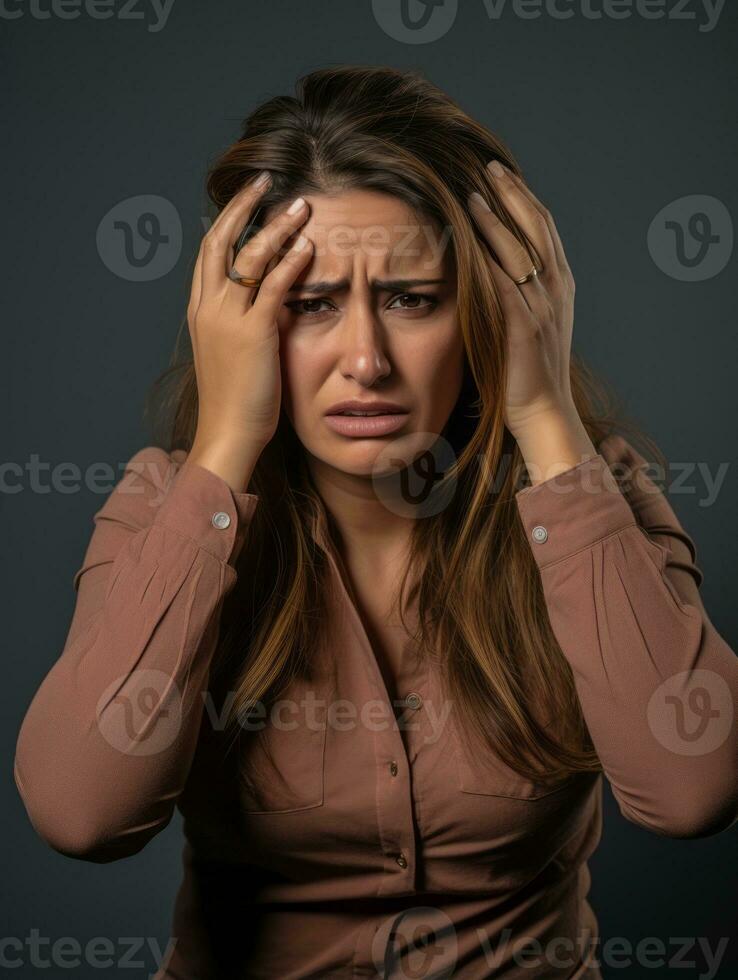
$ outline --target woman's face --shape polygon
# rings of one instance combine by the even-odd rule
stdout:
[[[286,296],[279,316],[283,406],[298,437],[314,463],[356,476],[379,476],[391,470],[382,461],[388,458],[387,450],[418,443],[420,433],[441,433],[459,396],[463,378],[464,350],[456,312],[456,278],[447,237],[430,219],[419,221],[404,202],[388,194],[368,190],[355,190],[334,195],[306,195],[311,214],[300,230],[313,242],[313,255]],[[364,403],[385,399],[404,409],[396,428],[379,434],[348,434],[348,427],[363,424],[358,420],[332,418],[327,413],[337,403],[351,398]],[[426,449],[432,440],[425,438],[421,446]]]

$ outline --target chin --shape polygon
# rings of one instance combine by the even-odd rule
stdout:
[[[324,463],[348,475],[367,478],[378,477],[391,474],[392,468],[385,465],[377,465],[383,447],[379,445],[380,440],[373,439],[364,441],[357,440],[337,451],[329,451],[320,456]]]
[[[434,433],[413,430],[381,437],[349,440],[336,436],[343,444],[337,449],[334,445],[321,447],[323,451],[315,454],[325,463],[345,473],[379,480],[385,477],[396,476],[400,470],[409,465],[432,446],[438,438]]]
[[[303,449],[323,466],[328,467],[347,475],[368,478],[385,476],[397,470],[386,462],[380,459],[382,452],[389,448],[391,440],[378,438],[349,440],[336,436],[332,438],[330,436],[317,444],[301,440]]]

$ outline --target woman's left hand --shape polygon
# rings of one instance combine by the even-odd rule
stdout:
[[[500,176],[490,164],[488,170],[494,181],[504,207],[537,253],[538,274],[523,284],[514,282],[532,273],[533,261],[528,251],[476,194],[470,195],[469,204],[476,221],[500,262],[487,254],[489,267],[496,283],[507,326],[508,348],[508,379],[505,403],[505,423],[515,438],[525,438],[531,429],[553,416],[576,417],[570,383],[570,355],[573,326],[575,284],[552,216],[521,179],[504,167]]]

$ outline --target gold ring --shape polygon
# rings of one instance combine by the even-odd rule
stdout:
[[[230,280],[246,287],[259,287],[263,281],[263,278],[255,278],[241,275],[235,267],[230,270],[228,276]]]
[[[513,281],[519,285],[526,283],[530,281],[534,278],[538,276],[539,272],[538,268],[534,266],[529,274],[523,277]]]

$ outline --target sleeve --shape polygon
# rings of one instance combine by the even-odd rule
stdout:
[[[518,511],[538,567],[551,627],[571,667],[585,722],[621,812],[628,820],[663,836],[685,838],[710,836],[730,827],[738,818],[738,741],[734,722],[738,691],[738,658],[709,620],[698,591],[704,577],[697,566],[694,542],[681,526],[665,496],[646,474],[647,461],[619,435],[611,435],[601,443],[596,456],[515,495]]]
[[[210,662],[216,645],[221,602],[237,581],[236,561],[258,501],[257,495],[233,492],[225,480],[198,464],[186,462],[179,469],[170,454],[152,445],[139,451],[127,463],[122,477],[94,519],[94,528],[82,565],[73,578],[76,602],[64,649],[35,694],[25,714],[17,739],[14,767],[16,785],[35,831],[58,852],[94,862],[108,862],[136,853],[169,822],[188,775],[199,734]]]

